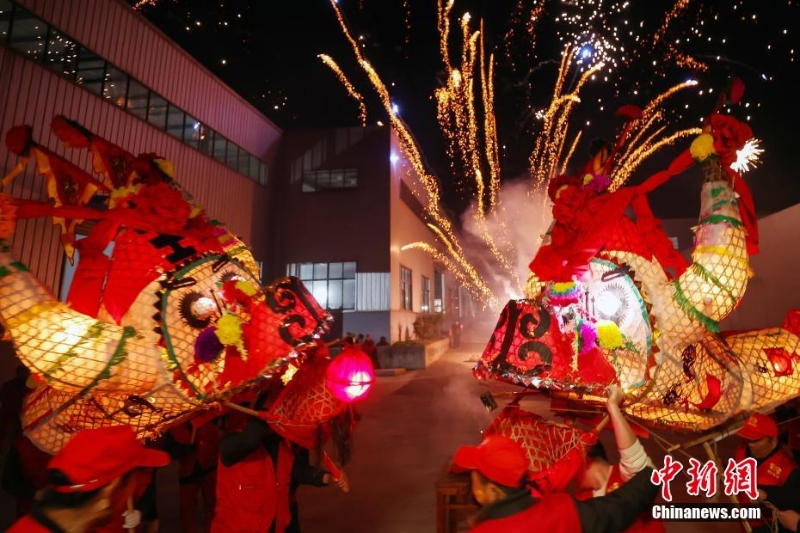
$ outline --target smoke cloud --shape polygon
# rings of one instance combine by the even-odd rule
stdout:
[[[464,236],[462,243],[465,253],[501,301],[499,305],[504,305],[507,299],[521,298],[524,293],[524,286],[529,274],[528,266],[541,245],[543,235],[547,232],[552,220],[550,205],[544,192],[533,192],[529,177],[504,182],[500,188],[498,206],[495,215],[487,215],[485,225],[476,221],[477,200],[472,203],[463,216],[462,225]],[[483,229],[492,238],[507,259],[519,279],[519,287],[514,283],[507,269],[497,260],[487,244]]]

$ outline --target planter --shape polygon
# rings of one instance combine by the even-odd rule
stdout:
[[[389,368],[403,368],[409,370],[414,370],[425,369],[434,362],[446,352],[448,348],[448,339],[442,339],[424,345],[418,344],[404,345],[384,346],[378,347],[377,355],[380,367],[384,369]]]

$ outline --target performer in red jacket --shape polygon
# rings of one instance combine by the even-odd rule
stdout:
[[[132,429],[128,426],[114,426],[82,431],[75,435],[49,463],[51,483],[33,509],[31,514],[20,519],[9,529],[9,533],[71,532],[78,533],[88,533],[101,526],[111,523],[117,516],[125,514],[128,500],[133,496],[138,469],[165,466],[169,461],[169,456],[162,451],[146,449],[138,442]]]
[[[650,482],[651,468],[647,466],[620,489],[608,495],[580,502],[566,494],[552,494],[536,500],[524,482],[529,464],[524,451],[514,440],[491,434],[477,447],[460,447],[453,461],[458,468],[471,471],[472,492],[481,509],[475,517],[471,533],[531,533],[545,531],[549,533],[616,533],[630,526],[640,513],[651,506],[657,493],[657,487]]]
[[[611,464],[602,443],[598,442],[587,454],[585,461],[579,468],[575,478],[579,491],[574,497],[582,501],[595,497],[604,496],[618,489],[627,482],[644,466],[653,466],[643,447],[636,437],[620,409],[624,395],[618,386],[610,386],[607,406],[621,460],[619,465]],[[665,529],[662,522],[653,520],[649,511],[640,515],[631,527],[625,530],[629,533],[663,533]]]
[[[744,440],[737,448],[734,455],[734,459],[737,463],[749,457],[755,458],[757,464],[756,473],[758,488],[784,486],[789,479],[790,475],[797,467],[790,451],[780,445],[778,438],[778,427],[775,421],[769,416],[754,412],[748,419],[745,424],[737,433]],[[749,522],[753,529],[769,527],[767,523],[762,520],[754,521]],[[739,494],[737,498],[741,504],[748,505],[752,503],[745,494]]]

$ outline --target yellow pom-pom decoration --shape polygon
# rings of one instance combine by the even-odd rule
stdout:
[[[605,349],[612,350],[620,347],[625,344],[625,339],[617,324],[611,321],[605,320],[600,320],[597,324],[597,335],[600,346]]]
[[[229,346],[236,346],[241,343],[242,335],[242,322],[238,316],[231,314],[225,314],[217,321],[215,333],[220,342],[224,345]]]
[[[586,174],[583,178],[583,185],[588,185],[594,178],[595,177],[591,174]]]
[[[695,160],[701,162],[711,156],[716,154],[714,146],[714,139],[712,135],[707,133],[704,133],[695,138],[690,147],[690,151]]]
[[[235,288],[247,295],[251,297],[257,294],[257,289],[249,282],[245,280],[240,280],[235,283]]]
[[[566,293],[570,291],[574,288],[576,284],[573,280],[569,282],[557,282],[552,284],[552,290],[557,293]]]

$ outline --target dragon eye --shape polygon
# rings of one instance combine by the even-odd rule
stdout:
[[[208,326],[212,318],[218,310],[216,302],[211,298],[199,292],[193,291],[186,294],[182,297],[180,306],[182,318],[192,327],[198,329],[203,329]]]

